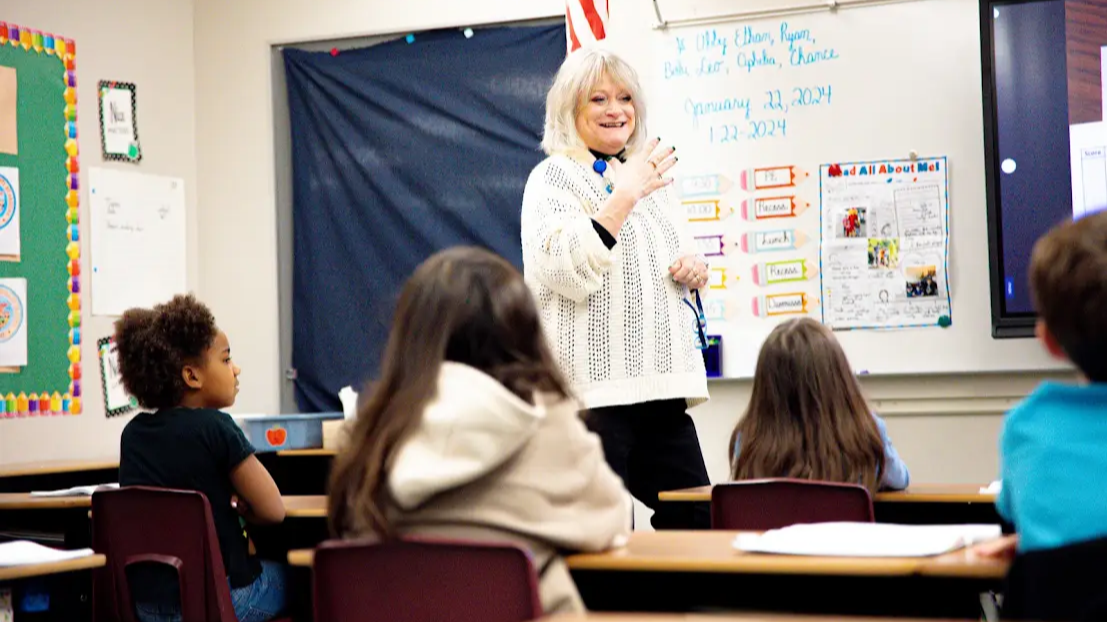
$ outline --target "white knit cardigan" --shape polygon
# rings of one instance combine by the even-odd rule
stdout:
[[[604,179],[591,168],[595,158],[585,151],[550,156],[532,170],[524,191],[521,219],[524,276],[535,295],[546,335],[579,400],[587,409],[683,397],[690,407],[708,400],[705,370],[701,352],[695,348],[696,316],[683,299],[694,301],[686,286],[674,282],[668,269],[677,258],[695,254],[680,205],[671,186],[655,191],[636,205],[618,233],[616,246],[609,250],[593,227],[592,219],[609,196]]]

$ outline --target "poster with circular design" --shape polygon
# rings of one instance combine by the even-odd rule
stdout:
[[[0,260],[13,261],[18,261],[20,254],[20,211],[19,170],[14,167],[0,167]]]
[[[27,348],[26,279],[0,279],[0,367],[27,366]]]

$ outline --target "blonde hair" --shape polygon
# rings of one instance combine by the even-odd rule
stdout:
[[[609,50],[596,47],[581,47],[570,54],[562,64],[547,95],[544,131],[541,146],[547,155],[586,147],[576,128],[576,118],[590,92],[607,76],[629,92],[635,112],[635,127],[626,145],[627,152],[633,152],[646,142],[646,107],[636,72],[627,62]]]

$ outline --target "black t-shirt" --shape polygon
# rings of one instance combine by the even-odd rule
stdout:
[[[209,501],[225,567],[232,589],[250,585],[260,573],[260,564],[249,555],[247,540],[237,512],[231,507],[231,497],[234,492],[230,479],[230,471],[254,453],[255,449],[229,415],[217,410],[178,407],[153,413],[140,413],[129,422],[121,435],[120,486],[147,486],[200,491]]]

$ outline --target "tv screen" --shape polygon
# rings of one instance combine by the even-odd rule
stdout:
[[[1030,296],[1028,276],[1030,254],[1035,241],[1055,224],[1107,208],[1107,63],[1107,0],[980,0],[983,90],[993,329],[993,337],[1018,337],[1031,335],[1036,317]]]

